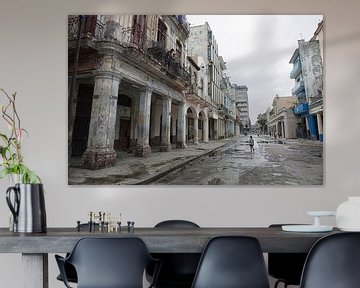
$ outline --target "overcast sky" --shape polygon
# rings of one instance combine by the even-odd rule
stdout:
[[[288,62],[297,46],[297,40],[302,39],[309,40],[313,35],[322,17],[321,15],[187,15],[187,19],[192,26],[203,24],[207,21],[209,23],[219,47],[219,55],[223,56],[224,60],[227,64],[227,69],[226,74],[230,76],[231,83],[248,86],[249,104],[251,123],[255,124],[258,114],[265,112],[267,108],[271,106],[272,101],[276,94],[280,96],[291,96],[291,90],[294,85],[294,80],[288,78],[293,66]]]

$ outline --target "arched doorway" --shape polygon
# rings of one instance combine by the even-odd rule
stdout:
[[[202,110],[199,114],[198,125],[198,141],[204,141],[204,127],[205,115],[203,111]]]
[[[193,142],[194,140],[194,133],[195,129],[194,128],[194,120],[196,116],[196,110],[191,107],[190,106],[187,110],[186,117],[186,138],[187,142]]]

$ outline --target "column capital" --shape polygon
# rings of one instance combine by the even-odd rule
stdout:
[[[141,86],[137,89],[141,92],[144,92],[151,93],[155,90],[151,87],[149,86]]]
[[[94,71],[93,74],[95,79],[103,78],[116,80],[120,82],[121,81],[123,77],[118,73],[113,71]]]

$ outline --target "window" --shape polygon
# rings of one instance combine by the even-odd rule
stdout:
[[[208,42],[211,43],[212,43],[212,31],[208,31]]]
[[[143,42],[145,32],[146,22],[146,16],[144,15],[133,15],[132,32],[131,30],[132,36],[132,43],[136,44],[137,46],[141,46],[141,45]]]
[[[212,61],[212,58],[211,51],[212,53],[211,49],[211,45],[208,45],[208,60],[211,61]]]

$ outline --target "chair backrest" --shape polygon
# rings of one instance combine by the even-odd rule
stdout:
[[[186,220],[166,220],[156,224],[154,227],[157,228],[200,228],[200,226],[193,222]]]
[[[143,274],[145,269],[153,260],[149,253],[145,244],[141,239],[135,238],[82,238],[77,243],[67,260],[70,263],[75,267],[78,279],[78,288],[86,287],[119,288],[143,288]]]
[[[244,236],[221,236],[210,239],[202,255],[195,277],[192,288],[268,288],[269,284],[265,264],[260,245],[256,238]]]
[[[268,271],[269,275],[284,282],[289,285],[299,285],[300,283],[301,276],[304,265],[307,255],[307,253],[268,253]],[[282,225],[290,225],[288,224],[271,224],[268,228],[281,228]]]
[[[316,242],[310,251],[307,260],[306,260],[300,287],[305,288],[356,288],[360,287],[360,232],[348,232],[329,235],[322,238]]]
[[[200,253],[162,253],[160,254],[155,254],[157,259],[158,258],[162,260],[162,266],[159,274],[157,280],[157,287],[190,287],[193,281],[200,258]],[[154,228],[169,228],[173,229],[180,228],[200,228],[200,226],[193,222],[186,220],[168,220],[157,223]],[[148,272],[151,274],[151,271]]]

